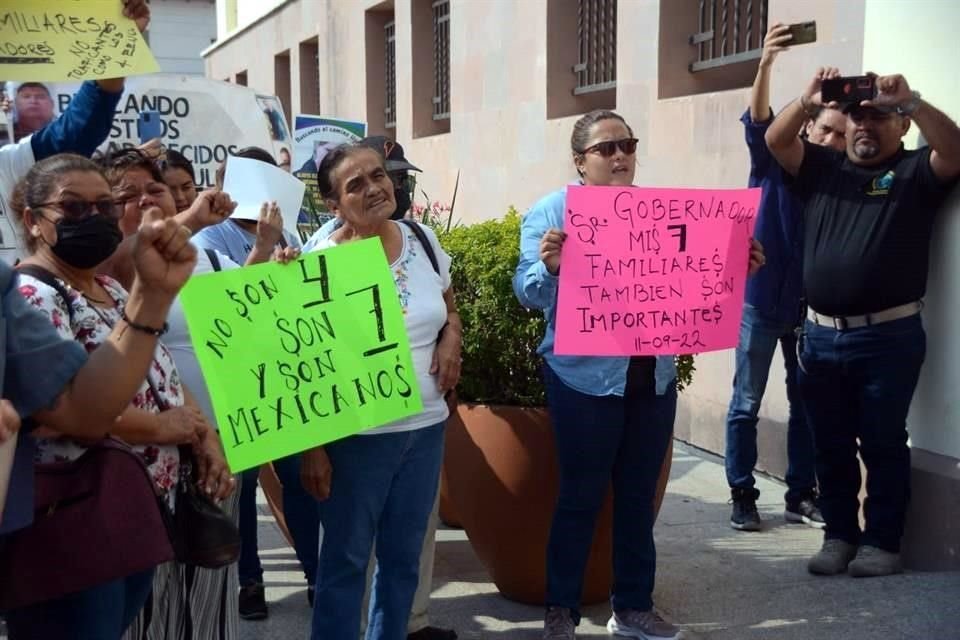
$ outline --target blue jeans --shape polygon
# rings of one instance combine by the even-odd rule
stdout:
[[[807,322],[801,353],[800,387],[814,431],[817,453],[817,471],[820,482],[820,508],[826,523],[825,537],[851,543],[875,546],[891,552],[899,551],[910,490],[910,451],[907,445],[906,417],[925,356],[926,338],[921,319],[918,315],[863,328],[840,331]],[[864,505],[866,529],[861,533],[858,516],[861,475],[857,455],[858,449],[867,471],[867,496]]]
[[[296,555],[304,571],[308,584],[313,585],[318,564],[319,528],[319,518],[316,500],[303,488],[300,477],[300,454],[273,461],[273,465],[282,487],[283,508],[284,518],[293,540]],[[239,508],[239,529],[241,537],[241,552],[238,562],[239,581],[241,585],[263,582],[263,569],[258,555],[256,490],[259,467],[242,472]]]
[[[797,380],[797,341],[792,324],[773,321],[756,310],[753,306],[745,303],[736,355],[736,369],[733,384],[733,394],[727,415],[725,465],[728,484],[731,488],[750,489],[755,487],[753,471],[757,461],[757,432],[758,414],[766,387],[773,356],[779,341],[786,371],[786,389],[789,406],[787,441],[786,503],[791,505],[810,495],[816,487],[814,438],[800,396]]]
[[[59,640],[119,640],[143,607],[151,591],[154,569],[96,586],[56,600],[44,602],[5,613],[10,640],[34,640],[42,638],[55,638]]]
[[[325,446],[333,471],[331,496],[320,504],[320,517],[325,531],[317,579],[311,638],[315,640],[357,640],[369,560],[375,541],[377,566],[372,585],[366,640],[405,640],[414,595],[418,585],[419,561],[425,534],[438,487],[444,437],[444,423],[408,432],[352,436]]]
[[[545,364],[544,369],[548,406],[555,434],[559,468],[559,493],[547,548],[547,605],[569,608],[578,624],[584,576],[600,510],[612,481],[614,494],[612,607],[614,611],[651,609],[656,567],[656,553],[653,534],[654,518],[653,505],[658,477],[673,431],[677,399],[675,386],[672,382],[663,396],[657,396],[651,380],[649,388],[622,396],[589,396],[569,387]]]

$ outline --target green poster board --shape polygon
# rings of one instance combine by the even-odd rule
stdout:
[[[234,473],[421,412],[422,403],[394,279],[379,239],[373,238],[307,254],[287,265],[272,263],[192,277],[180,294],[195,352],[208,387],[229,465]]]

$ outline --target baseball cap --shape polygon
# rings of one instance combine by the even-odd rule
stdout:
[[[846,116],[854,112],[861,113],[861,112],[872,111],[884,114],[897,113],[897,106],[885,106],[881,105],[869,106],[864,106],[856,102],[842,104],[841,110]]]
[[[409,170],[421,172],[421,169],[411,164],[405,157],[403,147],[386,136],[372,136],[361,139],[358,144],[366,146],[375,150],[384,156],[387,171],[398,171]]]

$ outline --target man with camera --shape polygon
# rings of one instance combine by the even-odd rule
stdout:
[[[779,344],[783,355],[789,411],[787,430],[787,467],[784,517],[788,521],[823,528],[823,520],[817,505],[813,434],[807,421],[797,386],[796,327],[801,318],[802,234],[802,201],[784,185],[784,172],[771,155],[763,137],[774,119],[770,104],[770,81],[774,60],[781,51],[806,41],[795,34],[791,26],[777,23],[771,26],[764,40],[763,51],[751,93],[749,109],[741,118],[751,161],[749,186],[763,188],[754,236],[766,249],[767,260],[764,268],[748,280],[736,357],[732,396],[727,417],[725,467],[732,500],[731,527],[743,531],[759,531],[763,526],[755,503],[759,496],[753,472],[758,457],[757,442],[758,415],[774,354]],[[840,151],[844,149],[847,118],[837,109],[820,108],[793,131],[813,143]]]
[[[936,212],[960,174],[960,129],[943,113],[922,99],[902,75],[842,78],[836,68],[820,68],[801,96],[777,117],[766,133],[766,142],[800,197],[806,200],[803,285],[809,307],[799,350],[799,388],[815,438],[821,510],[826,523],[824,546],[807,564],[811,574],[830,575],[846,571],[857,577],[886,575],[902,571],[899,553],[910,486],[910,453],[907,443],[906,418],[925,354],[926,340],[920,314],[925,293],[930,239]],[[796,132],[806,118],[822,105],[841,106],[848,114],[845,152],[838,152],[797,139]],[[867,470],[866,526],[862,532],[858,520],[860,477],[858,450]],[[900,140],[915,121],[929,146],[907,151]]]

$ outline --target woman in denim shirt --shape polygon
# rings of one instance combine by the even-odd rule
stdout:
[[[544,627],[544,640],[572,640],[580,617],[579,607],[584,575],[598,515],[611,480],[614,490],[612,615],[606,627],[611,633],[639,638],[677,638],[679,629],[663,620],[653,609],[652,597],[656,565],[653,504],[659,472],[672,435],[677,399],[674,357],[601,357],[561,356],[553,352],[561,249],[566,235],[563,230],[565,188],[541,198],[523,218],[521,233],[521,254],[514,278],[514,290],[522,305],[543,310],[547,321],[546,335],[538,351],[543,357],[548,406],[554,427],[560,474],[560,488],[547,551],[547,609]],[[575,123],[570,143],[581,184],[593,186],[629,186],[634,183],[636,139],[621,115],[598,109],[583,116]],[[758,252],[750,257],[759,265],[763,255]]]

